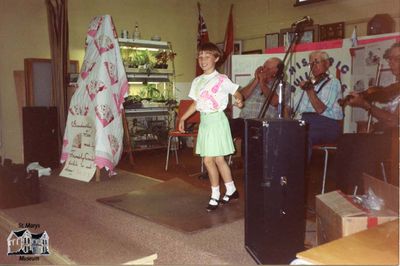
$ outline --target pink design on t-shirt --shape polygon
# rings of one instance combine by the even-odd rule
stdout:
[[[213,93],[217,93],[222,84],[224,80],[224,76],[220,75],[219,75],[217,84],[216,84],[211,88],[211,92]]]
[[[200,97],[204,99],[209,100],[212,102],[213,109],[218,109],[219,105],[219,104],[211,94],[206,90],[205,89],[202,93],[201,91]]]

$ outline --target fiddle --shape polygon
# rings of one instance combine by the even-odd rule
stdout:
[[[385,87],[377,86],[375,86],[371,87],[366,90],[359,93],[358,94],[365,100],[370,103],[373,102],[385,103],[389,102],[399,95],[400,93],[400,82],[397,82]],[[352,95],[348,95],[344,98],[338,100],[339,105],[343,107],[344,105],[345,107],[354,96]]]
[[[314,86],[316,86],[323,80],[327,77],[328,77],[328,75],[327,73],[323,73],[319,75],[318,76],[307,79],[303,86],[301,86],[301,90],[302,89],[306,91],[314,88]]]

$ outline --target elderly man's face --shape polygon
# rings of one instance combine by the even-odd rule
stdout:
[[[316,77],[324,73],[326,73],[329,68],[330,64],[329,59],[325,60],[318,54],[314,54],[316,55],[311,55],[309,59],[310,59],[310,65],[312,74]]]
[[[278,67],[279,62],[276,60],[268,60],[264,63],[262,72],[265,73],[266,80],[269,81],[274,79],[278,70],[277,65]]]
[[[394,47],[396,48],[392,48],[387,59],[392,72],[399,80],[400,76],[400,47]]]

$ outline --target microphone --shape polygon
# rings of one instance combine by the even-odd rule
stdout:
[[[310,16],[306,16],[301,19],[295,22],[291,25],[292,27],[296,26],[300,24],[307,24],[312,25],[313,23],[313,21]]]

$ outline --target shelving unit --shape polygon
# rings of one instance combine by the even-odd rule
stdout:
[[[173,115],[170,110],[166,107],[146,107],[148,108],[128,109],[125,110],[128,122],[128,126],[130,135],[131,144],[135,151],[136,150],[162,148],[166,147],[167,136],[170,126],[172,122]]]
[[[122,58],[129,84],[130,84],[129,95],[143,101],[136,103],[134,108],[125,108],[130,142],[133,150],[153,149],[166,147],[168,131],[173,127],[174,113],[171,106],[166,106],[165,101],[175,99],[175,75],[174,54],[171,43],[160,41],[143,40],[119,39]]]

